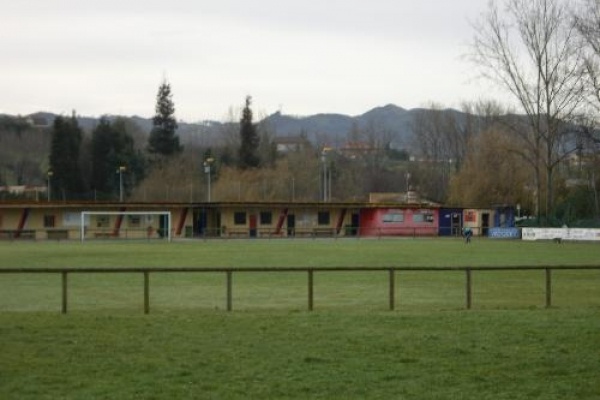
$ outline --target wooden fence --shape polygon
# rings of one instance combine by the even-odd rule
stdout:
[[[8,268],[0,269],[0,274],[60,274],[62,278],[62,313],[66,315],[68,308],[68,275],[73,274],[139,274],[143,275],[143,301],[145,314],[150,313],[150,274],[169,273],[224,273],[226,278],[226,311],[233,311],[233,275],[249,273],[307,273],[307,299],[309,312],[314,309],[314,275],[321,272],[383,272],[388,274],[388,299],[389,309],[394,311],[396,302],[396,272],[434,272],[462,271],[465,276],[465,309],[471,309],[473,302],[473,272],[482,273],[492,271],[545,271],[545,304],[547,308],[552,306],[552,271],[557,270],[600,270],[600,265],[583,265],[581,266],[547,266],[481,267],[329,267],[325,268],[303,267],[269,268]]]

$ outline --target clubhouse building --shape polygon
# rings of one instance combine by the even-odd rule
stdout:
[[[487,236],[490,228],[511,228],[515,226],[515,212],[512,206],[498,206],[487,209],[446,208],[432,203],[413,203],[405,204],[383,199],[378,201],[342,203],[328,202],[208,202],[202,203],[158,202],[54,202],[36,201],[0,202],[0,239],[66,240],[113,239],[253,238],[381,237],[396,236],[460,236],[464,227],[471,227],[475,235]]]

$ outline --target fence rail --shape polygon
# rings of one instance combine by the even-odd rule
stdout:
[[[224,273],[226,278],[226,311],[233,311],[233,275],[245,273],[307,273],[308,310],[312,311],[314,307],[314,275],[323,272],[388,272],[388,290],[389,310],[394,311],[396,302],[396,272],[465,272],[465,308],[469,310],[473,304],[473,281],[472,277],[474,272],[505,271],[545,271],[545,308],[552,307],[552,270],[600,270],[600,265],[581,265],[579,266],[545,266],[479,267],[322,267],[318,268],[314,267],[250,268],[203,268],[187,267],[165,268],[119,268],[115,267],[109,268],[8,268],[0,269],[0,274],[61,274],[62,293],[61,312],[66,315],[68,308],[68,274],[143,274],[143,301],[145,314],[150,313],[150,274],[169,273]]]
[[[210,239],[280,239],[331,238],[336,239],[351,238],[358,239],[365,238],[410,237],[414,238],[423,237],[461,237],[462,229],[435,226],[419,227],[361,227],[345,226],[341,228],[322,226],[288,228],[284,227],[279,230],[272,228],[261,228],[251,229],[247,226],[215,228],[205,228],[200,232],[194,232],[191,226],[187,226],[178,234],[175,229],[171,229],[171,237],[175,239],[183,238]],[[116,230],[111,227],[105,228],[84,228],[84,240],[158,240],[167,238],[166,231],[161,229],[135,228],[120,228]],[[18,241],[27,240],[81,240],[81,229],[77,227],[73,228],[63,227],[59,228],[27,229],[0,229],[0,240]],[[475,236],[487,237],[487,231],[476,227],[471,228]]]

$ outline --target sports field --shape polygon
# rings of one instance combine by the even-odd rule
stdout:
[[[157,398],[281,398],[532,399],[600,399],[600,271],[553,271],[553,308],[544,308],[544,275],[542,271],[478,271],[473,273],[473,309],[465,311],[464,272],[401,271],[396,274],[396,310],[387,310],[388,275],[384,272],[317,272],[320,267],[395,267],[600,265],[600,247],[593,244],[476,240],[470,246],[456,239],[344,240],[269,240],[192,241],[168,243],[126,242],[4,242],[0,243],[0,268],[181,267],[220,267],[255,268],[314,267],[314,311],[307,312],[306,273],[235,273],[233,280],[233,312],[225,312],[225,278],[223,273],[152,273],[150,280],[151,314],[143,315],[141,274],[70,274],[69,279],[69,313],[62,316],[60,274],[0,274],[0,398]]]

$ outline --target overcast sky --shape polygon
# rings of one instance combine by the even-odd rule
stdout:
[[[479,80],[472,64],[463,58],[473,37],[471,22],[476,21],[487,6],[486,0],[295,0],[101,0],[21,0],[4,2],[0,14],[0,113],[26,114],[41,110],[69,114],[74,108],[79,115],[94,116],[109,114],[153,116],[157,89],[165,76],[172,85],[177,119],[192,122],[207,119],[225,120],[230,108],[240,109],[247,94],[253,96],[255,114],[265,115],[281,110],[284,114],[301,115],[329,112],[359,115],[375,107],[392,103],[405,108],[420,107],[434,101],[450,107],[459,105],[461,101],[488,98],[493,91],[487,82]]]

